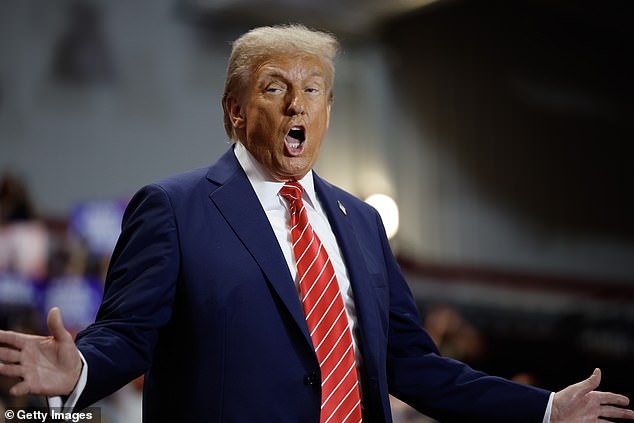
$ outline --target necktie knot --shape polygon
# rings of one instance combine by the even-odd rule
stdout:
[[[282,197],[288,202],[292,209],[296,208],[302,201],[302,193],[303,189],[299,182],[294,181],[292,182],[286,182],[279,192]]]

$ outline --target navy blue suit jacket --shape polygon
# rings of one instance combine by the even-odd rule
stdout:
[[[141,189],[132,199],[124,217],[122,232],[111,261],[103,301],[95,323],[79,334],[76,343],[88,362],[88,382],[76,408],[86,407],[145,372],[144,422],[318,422],[320,406],[319,365],[309,337],[298,294],[273,231],[251,185],[230,149],[211,167],[181,174]],[[549,393],[477,372],[461,363],[440,356],[430,337],[421,328],[415,302],[392,254],[378,214],[365,203],[315,176],[315,190],[325,209],[347,265],[355,300],[359,327],[358,340],[363,359],[361,378],[365,422],[391,422],[388,392],[441,421],[541,423]],[[345,215],[338,205],[338,201],[347,209]]]

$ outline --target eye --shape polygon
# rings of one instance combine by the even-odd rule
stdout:
[[[311,94],[317,94],[321,91],[317,88],[313,87],[308,87],[310,88],[305,88],[304,92]]]
[[[278,94],[282,93],[285,89],[286,88],[278,83],[273,83],[265,87],[265,92],[268,93],[274,94]]]

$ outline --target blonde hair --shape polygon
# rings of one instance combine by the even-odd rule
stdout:
[[[328,33],[311,29],[299,24],[260,27],[253,29],[243,35],[233,42],[231,54],[228,63],[224,93],[222,99],[225,129],[230,139],[237,140],[237,135],[230,119],[227,102],[228,98],[238,96],[247,85],[257,66],[262,62],[278,55],[309,55],[318,57],[323,63],[328,72],[326,76],[329,90],[329,98],[332,102],[335,67],[334,68],[334,59],[339,50],[339,43],[335,37]]]

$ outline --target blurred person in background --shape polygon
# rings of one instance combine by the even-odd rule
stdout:
[[[0,278],[3,273],[31,279],[36,281],[42,278],[46,273],[48,246],[48,233],[44,224],[38,219],[35,207],[26,184],[11,172],[5,172],[0,183]]]
[[[467,322],[457,309],[447,305],[439,305],[431,309],[425,316],[423,326],[438,348],[441,354],[473,365],[479,362],[486,351],[486,347],[484,339],[477,329]]]
[[[0,223],[4,224],[19,221],[27,221],[35,218],[35,209],[25,184],[18,178],[10,172],[5,172],[0,182]]]
[[[48,313],[49,338],[12,332],[0,332],[0,373],[22,379],[10,391],[15,395],[48,394],[51,404],[83,409],[144,373],[144,422],[194,421],[235,422],[391,422],[390,393],[422,412],[443,422],[598,422],[600,417],[634,419],[632,411],[624,409],[629,399],[616,394],[595,391],[602,377],[598,369],[587,379],[555,393],[490,376],[441,355],[430,336],[422,328],[414,299],[392,254],[378,213],[365,203],[326,182],[312,171],[329,122],[333,96],[334,60],[339,44],[333,36],[298,25],[256,28],[234,42],[222,101],[227,132],[235,144],[211,167],[182,174],[142,188],[131,201],[124,217],[123,229],[111,261],[103,300],[95,323],[80,333],[75,342],[62,323],[60,309],[54,308]],[[319,273],[301,261],[305,253],[319,266]],[[312,288],[320,289],[324,273],[328,280],[318,298],[311,297]],[[325,331],[320,322],[333,320]]]

